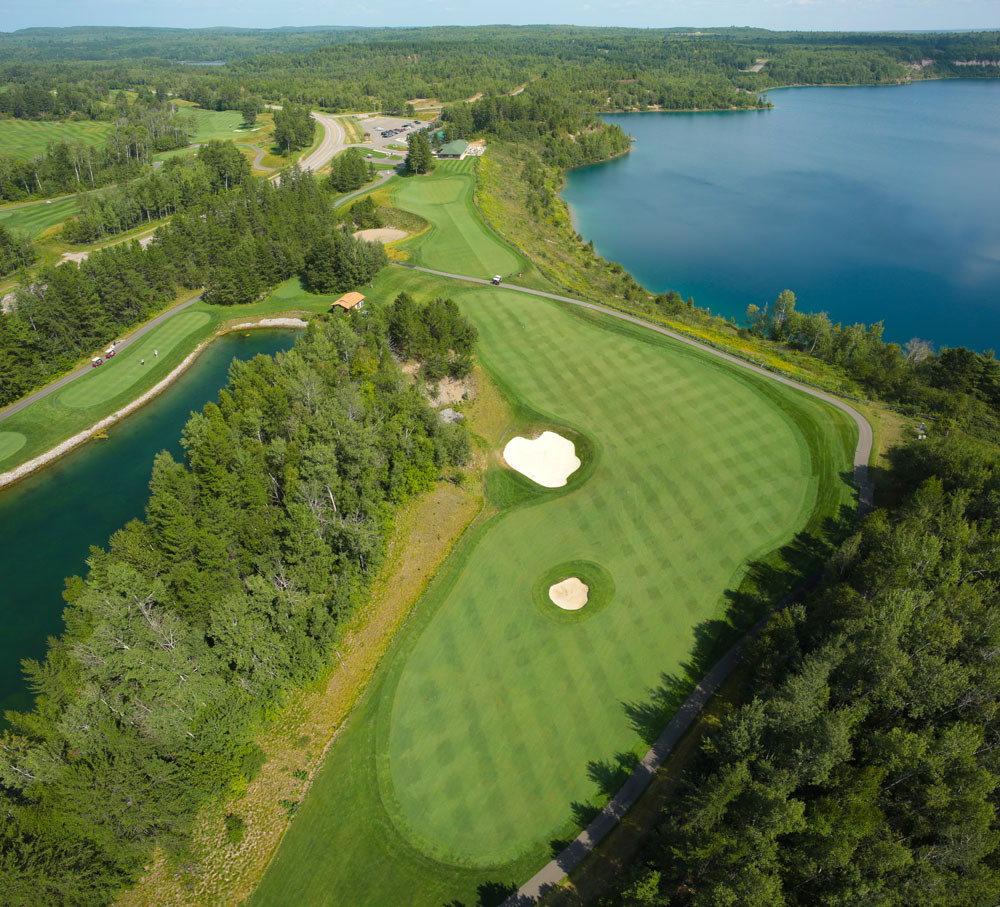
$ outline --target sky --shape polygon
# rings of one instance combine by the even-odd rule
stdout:
[[[35,0],[0,0],[0,32],[38,26],[100,25],[199,27],[224,25],[250,27],[321,25],[356,25],[360,26],[514,24],[552,23],[644,27],[704,27],[734,25],[796,30],[940,30],[1000,27],[1000,0],[544,0],[507,0],[501,3],[470,3],[464,0],[319,0],[205,0]]]

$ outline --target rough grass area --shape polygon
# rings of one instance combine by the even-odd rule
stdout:
[[[5,472],[35,457],[114,412],[149,389],[168,374],[200,343],[228,324],[288,313],[309,313],[327,311],[334,296],[320,296],[306,293],[295,279],[287,283],[265,300],[245,306],[219,307],[200,302],[166,321],[98,368],[4,420],[0,424],[2,431],[22,433],[28,440],[16,450],[0,457],[0,472]],[[153,357],[153,349],[160,349],[159,357]],[[93,350],[92,355],[103,353],[103,348]]]
[[[606,796],[611,775],[645,749],[649,735],[659,730],[678,690],[688,689],[691,653],[748,619],[738,589],[762,580],[744,573],[747,561],[792,542],[797,531],[808,527],[818,535],[854,494],[847,481],[855,431],[837,410],[649,333],[501,289],[474,288],[395,268],[382,273],[368,297],[388,302],[403,287],[416,296],[451,295],[478,326],[483,363],[505,389],[516,414],[491,450],[492,473],[503,469],[497,453],[503,439],[539,423],[574,429],[590,439],[589,459],[565,489],[513,494],[502,513],[479,526],[450,557],[397,639],[351,722],[332,747],[251,904],[424,904],[496,902],[549,858],[551,841],[570,837]],[[532,603],[532,583],[552,566],[576,559],[597,563],[614,579],[615,595],[603,611],[585,622],[560,624],[547,620]]]
[[[0,155],[7,155],[22,160],[30,160],[36,155],[44,154],[50,143],[65,140],[90,145],[102,145],[104,141],[111,133],[113,128],[111,123],[90,121],[30,121],[14,119],[0,119]]]
[[[191,852],[180,862],[168,862],[161,854],[142,884],[118,900],[120,907],[156,907],[165,904],[239,904],[252,892],[289,822],[289,804],[299,804],[307,789],[308,780],[378,664],[398,628],[433,573],[482,505],[480,496],[443,481],[399,514],[385,565],[374,585],[371,599],[355,619],[338,648],[343,661],[335,663],[329,677],[313,689],[297,693],[258,742],[268,756],[267,763],[248,789],[237,793],[200,818]],[[237,815],[246,823],[246,835],[237,847],[226,841],[226,815]]]
[[[349,145],[352,144],[360,144],[364,142],[364,130],[356,117],[351,116],[337,117],[337,122],[341,125],[345,132],[345,143]]]

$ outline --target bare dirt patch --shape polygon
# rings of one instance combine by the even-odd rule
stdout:
[[[69,261],[80,263],[87,259],[93,252],[98,250],[89,250],[91,251],[67,252],[63,254],[58,264],[62,264]],[[112,242],[101,248],[105,248],[135,239],[137,238],[141,247],[145,249],[152,241],[154,236],[151,234],[140,237],[130,237]]]
[[[431,406],[438,409],[462,403],[471,400],[475,397],[477,382],[473,375],[466,379],[442,378],[437,384],[436,393],[434,385],[426,385],[426,391],[427,399]],[[417,378],[421,364],[418,360],[408,360],[400,364],[401,371],[413,380]]]

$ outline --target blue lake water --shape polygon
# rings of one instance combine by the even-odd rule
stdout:
[[[718,313],[742,319],[748,304],[772,301],[785,287],[795,291],[800,311],[828,311],[834,322],[886,322],[885,338],[902,342],[916,335],[942,345],[1000,349],[1000,81],[952,80],[893,87],[784,89],[770,92],[773,111],[680,114],[651,113],[608,116],[637,139],[629,156],[570,172],[564,193],[579,231],[604,257],[621,262],[641,284],[657,292],[673,289]]]
[[[48,636],[62,633],[64,603],[62,596],[66,577],[86,574],[90,545],[106,547],[110,535],[134,518],[143,517],[154,455],[164,448],[182,460],[181,432],[192,411],[199,410],[226,385],[231,361],[291,348],[297,332],[286,330],[257,330],[243,334],[227,334],[213,341],[173,385],[136,412],[107,430],[108,440],[90,442],[0,493],[0,623],[4,627],[0,647],[0,710],[29,708],[32,700],[21,673],[21,658],[43,659]]]

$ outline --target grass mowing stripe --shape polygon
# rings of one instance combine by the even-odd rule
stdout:
[[[396,268],[379,277],[369,297],[390,299],[403,288],[420,298],[451,295],[479,327],[481,360],[508,393],[522,433],[551,426],[584,431],[593,455],[565,490],[520,494],[521,503],[479,526],[449,559],[399,637],[359,711],[327,758],[252,903],[439,904],[456,900],[472,904],[501,884],[520,882],[549,857],[549,840],[571,836],[601,797],[598,780],[619,754],[644,752],[643,736],[663,727],[658,688],[665,673],[683,687],[696,639],[726,641],[726,605],[753,591],[756,574],[745,576],[747,559],[762,555],[777,575],[789,562],[802,566],[807,552],[784,544],[799,529],[821,536],[824,520],[854,498],[847,479],[856,429],[834,408],[645,331],[576,314],[560,305],[490,288],[473,288]],[[604,611],[577,625],[554,625],[528,601],[534,580],[568,558],[602,564],[617,584],[616,596]],[[487,488],[527,488],[496,466]],[[439,227],[443,219],[428,204],[423,213]]]
[[[53,201],[44,201],[6,209],[0,209],[0,224],[9,228],[27,233],[32,238],[75,215],[77,211],[77,200],[74,196]]]
[[[113,126],[108,122],[82,121],[32,121],[13,119],[1,119],[0,124],[0,154],[26,161],[31,160],[34,156],[44,154],[51,142],[66,141],[88,145],[101,145],[112,132]]]

